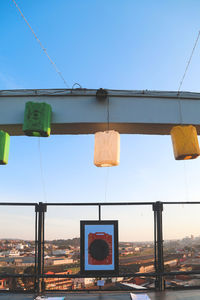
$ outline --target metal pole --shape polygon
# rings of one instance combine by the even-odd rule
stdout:
[[[45,218],[46,206],[45,208],[45,212],[44,209],[42,213],[43,215],[43,222],[42,237],[42,274],[44,274],[44,245],[45,237],[44,239],[45,229]],[[42,292],[46,291],[45,290],[45,285],[44,278],[42,278]]]
[[[37,205],[35,208],[35,261],[34,272],[35,276],[34,281],[34,289],[35,293],[37,290],[37,273],[38,259],[37,261],[38,255],[37,257],[38,249],[38,234],[37,236],[38,230],[38,214],[36,209]]]
[[[155,265],[157,275],[156,278],[156,282],[155,286],[157,290],[162,291],[164,290],[165,286],[164,282],[164,278],[162,274],[164,272],[164,268],[163,249],[163,239],[162,222],[162,218],[163,204],[160,202],[155,202],[157,203],[153,204],[153,209],[154,211],[156,224],[155,225],[156,232],[155,234],[156,242],[155,240],[156,245],[155,260],[156,258]]]
[[[99,215],[99,221],[101,221],[101,204],[98,205],[99,211],[98,209]]]
[[[157,220],[156,211],[154,211],[154,267],[156,273],[157,267]]]
[[[36,207],[36,211],[38,214],[38,239],[37,246],[38,244],[37,251],[38,249],[37,256],[37,263],[38,261],[37,270],[37,293],[40,294],[44,291],[44,280],[42,277],[44,270],[44,214],[46,211],[46,205],[41,202],[39,202],[39,203]]]

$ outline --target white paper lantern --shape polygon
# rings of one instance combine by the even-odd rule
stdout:
[[[99,132],[95,133],[95,137],[94,158],[94,162],[95,166],[100,167],[108,167],[115,166],[119,165],[120,153],[120,134],[117,132],[113,130],[108,130],[110,131]]]

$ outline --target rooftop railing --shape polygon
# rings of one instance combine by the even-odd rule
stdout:
[[[0,210],[11,207],[15,209],[19,208],[19,213],[23,207],[31,210],[34,222],[33,227],[33,232],[34,238],[29,246],[29,251],[24,255],[15,256],[15,252],[11,251],[8,257],[4,256],[0,257],[0,291],[29,292],[41,293],[47,291],[78,291],[115,290],[152,289],[162,291],[168,288],[191,288],[200,287],[200,239],[196,238],[192,235],[181,240],[168,239],[164,243],[163,232],[168,221],[169,230],[180,231],[179,225],[181,217],[181,209],[186,208],[186,213],[183,219],[186,223],[188,230],[193,227],[198,228],[198,209],[200,209],[200,202],[122,202],[88,203],[2,203],[0,205]],[[142,214],[145,210],[151,221],[151,225],[147,221],[146,230],[152,230],[152,238],[149,242],[131,243],[127,243],[127,248],[124,243],[119,243],[120,250],[119,269],[119,273],[114,275],[103,275],[96,277],[89,275],[84,275],[80,273],[80,261],[78,252],[73,259],[73,263],[67,257],[54,259],[54,264],[49,262],[52,257],[48,257],[48,253],[53,253],[53,250],[48,249],[50,242],[46,240],[45,234],[48,229],[48,225],[55,226],[54,222],[48,219],[48,210],[60,209],[61,211],[70,207],[94,208],[92,219],[102,220],[103,219],[117,219],[117,207],[121,209],[126,208],[129,212],[131,207],[137,212]],[[16,239],[8,239],[4,238],[1,242],[5,249],[1,249],[0,254],[8,248],[25,247],[19,243],[16,247]],[[133,221],[133,227],[128,225],[128,230],[139,232],[143,223]],[[15,218],[8,214],[9,224],[13,225],[17,230],[17,224],[13,223]],[[105,286],[98,286],[98,279],[104,279]],[[80,213],[81,218],[75,221],[79,227],[79,221],[84,219]],[[195,214],[191,214],[189,207],[193,207]],[[112,216],[107,215],[109,208],[111,208]],[[135,250],[129,253],[127,249],[133,247]],[[188,215],[193,217],[188,220]],[[11,245],[15,242],[15,247]],[[119,223],[119,231],[121,224]],[[13,238],[15,234],[13,231]]]

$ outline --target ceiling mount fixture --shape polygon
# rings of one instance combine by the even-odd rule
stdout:
[[[97,100],[103,101],[101,100],[106,100],[106,99],[108,95],[108,93],[106,89],[101,88],[96,91],[96,96]]]

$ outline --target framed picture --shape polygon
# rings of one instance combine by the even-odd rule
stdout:
[[[80,232],[81,241],[80,246],[80,256],[81,270],[81,274],[89,274],[97,276],[112,274],[118,274],[118,221],[81,221],[80,224],[81,227]]]

